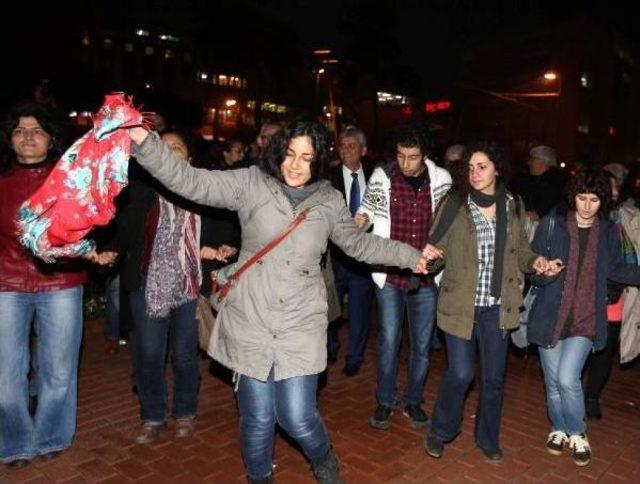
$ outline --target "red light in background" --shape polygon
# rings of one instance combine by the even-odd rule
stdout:
[[[412,114],[412,107],[410,106],[405,106],[401,108],[401,113],[406,116],[411,116]]]
[[[425,111],[429,113],[433,113],[437,111],[437,104],[432,102],[427,102],[425,105]]]
[[[449,100],[442,100],[435,102],[426,102],[424,108],[427,113],[435,113],[439,111],[445,111],[451,109],[452,105]]]
[[[616,130],[615,126],[609,126],[608,131],[609,135],[614,136],[615,136],[616,132]]]

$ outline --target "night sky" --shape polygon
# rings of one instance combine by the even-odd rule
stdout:
[[[425,1],[409,0],[388,1],[336,0],[242,0],[221,2],[208,0],[110,0],[77,2],[73,1],[28,2],[29,7],[4,16],[5,28],[1,29],[7,54],[4,58],[15,71],[12,75],[18,78],[38,63],[38,52],[49,50],[49,56],[55,59],[56,42],[67,32],[88,23],[130,27],[143,23],[187,33],[217,50],[223,63],[255,63],[265,59],[275,67],[281,63],[309,63],[310,51],[320,47],[329,47],[342,59],[349,59],[359,73],[366,72],[381,82],[399,86],[410,93],[445,91],[455,78],[461,53],[465,47],[475,43],[498,39],[507,42],[511,36],[520,36],[583,15],[591,15],[605,25],[637,38],[639,29],[635,28],[631,2],[592,0],[554,0],[496,1],[450,0]],[[279,54],[285,58],[275,60]]]

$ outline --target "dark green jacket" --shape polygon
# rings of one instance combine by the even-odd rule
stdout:
[[[444,267],[442,279],[440,283],[437,317],[438,326],[445,332],[467,340],[471,339],[474,321],[475,301],[478,276],[477,234],[471,213],[466,202],[460,208],[445,236],[435,245],[444,250]],[[508,204],[507,227],[507,235],[504,255],[500,312],[500,326],[504,331],[516,328],[518,324],[519,314],[523,299],[518,281],[520,272],[531,272],[533,263],[537,256],[530,248],[524,228],[524,209],[520,199],[519,217],[516,213],[514,200],[510,199]],[[445,203],[441,203],[432,228],[432,232],[439,223]]]

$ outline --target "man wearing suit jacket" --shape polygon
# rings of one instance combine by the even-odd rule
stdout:
[[[332,246],[332,256],[336,266],[336,286],[341,304],[345,293],[349,292],[349,335],[343,375],[352,376],[357,374],[362,363],[367,338],[371,303],[373,296],[373,284],[369,266],[347,256],[336,247]],[[353,216],[360,206],[371,171],[371,169],[363,166],[362,159],[367,150],[365,132],[354,126],[349,126],[343,130],[340,136],[338,149],[341,161],[331,174],[331,182],[335,188],[341,191]],[[338,335],[339,321],[330,324],[328,335],[328,360],[331,364],[336,360],[339,347]]]

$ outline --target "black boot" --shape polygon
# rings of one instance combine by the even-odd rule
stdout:
[[[599,400],[597,397],[587,396],[585,400],[586,413],[587,419],[594,420],[598,420],[602,419],[602,412],[599,404]]]
[[[340,478],[339,471],[339,463],[337,458],[333,451],[329,451],[325,458],[320,462],[312,465],[314,475],[318,483],[323,484],[343,484],[343,482]]]

